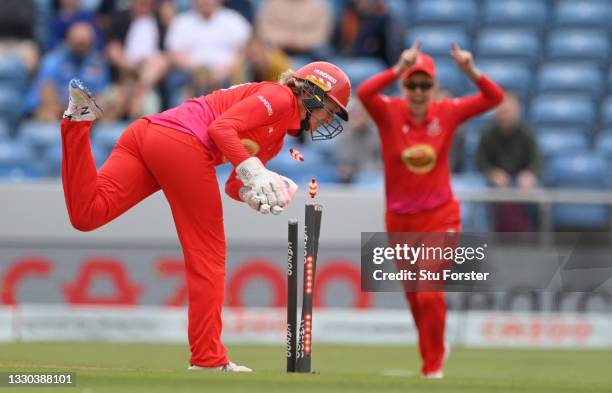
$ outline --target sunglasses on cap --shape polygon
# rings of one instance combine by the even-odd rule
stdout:
[[[407,81],[402,84],[407,88],[407,89],[413,91],[417,89],[418,88],[422,90],[422,91],[426,91],[432,88],[435,85],[431,82],[427,81],[417,82]]]

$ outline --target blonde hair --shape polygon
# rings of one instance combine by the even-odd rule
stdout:
[[[294,94],[299,95],[301,88],[301,84],[302,84],[300,80],[294,76],[295,71],[293,69],[289,68],[280,75],[278,81],[279,84],[289,87],[293,92]]]

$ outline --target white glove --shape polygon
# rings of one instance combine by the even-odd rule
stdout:
[[[261,194],[259,194],[247,187],[240,187],[239,192],[240,198],[246,203],[253,209],[263,214],[268,214],[270,211],[270,206],[267,202],[267,198]]]
[[[239,192],[240,198],[255,210],[263,214],[271,213],[278,216],[285,208],[277,205],[271,206],[267,203],[267,199],[262,195],[255,192],[247,187],[240,187]],[[292,200],[297,191],[298,187],[297,184],[290,179],[283,176],[280,176],[286,185],[289,193],[289,201]]]
[[[239,164],[236,168],[237,178],[241,180],[245,186],[261,196],[265,197],[268,205],[284,207],[290,200],[288,187],[285,183],[280,175],[272,171],[267,170],[262,163],[257,157],[250,157]]]

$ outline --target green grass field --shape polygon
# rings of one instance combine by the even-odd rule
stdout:
[[[0,391],[31,392],[68,392],[91,393],[114,392],[146,393],[157,392],[310,392],[398,392],[407,393],[432,392],[612,392],[612,351],[582,350],[578,351],[556,350],[454,349],[443,380],[424,380],[418,376],[419,363],[415,347],[316,345],[313,349],[313,375],[289,375],[284,372],[284,346],[236,345],[229,347],[231,358],[256,370],[251,374],[192,372],[186,370],[188,355],[186,345],[84,343],[18,343],[14,344],[0,344],[0,371],[68,371],[76,373],[77,388],[0,388]]]

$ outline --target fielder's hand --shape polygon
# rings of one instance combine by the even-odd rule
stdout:
[[[396,65],[394,66],[395,74],[399,77],[407,70],[414,65],[417,60],[418,54],[420,50],[421,44],[420,40],[417,38],[409,49],[405,49],[401,54]]]
[[[473,80],[477,80],[480,76],[480,71],[476,68],[474,60],[472,53],[466,50],[461,49],[457,43],[453,42],[451,48],[450,54],[459,69],[460,69],[469,77]]]
[[[271,213],[278,216],[285,208],[278,205],[272,206],[271,207],[266,198],[247,187],[241,187],[239,191],[240,198],[245,202],[253,209],[263,214]],[[281,177],[288,189],[289,195],[289,201],[292,200],[297,191],[298,187],[291,179],[281,176]]]
[[[257,157],[251,157],[240,163],[236,168],[236,173],[238,178],[242,181],[245,186],[257,194],[259,199],[263,201],[265,199],[270,207],[277,206],[284,207],[290,200],[288,187],[280,175],[272,171],[267,170],[262,163]]]

